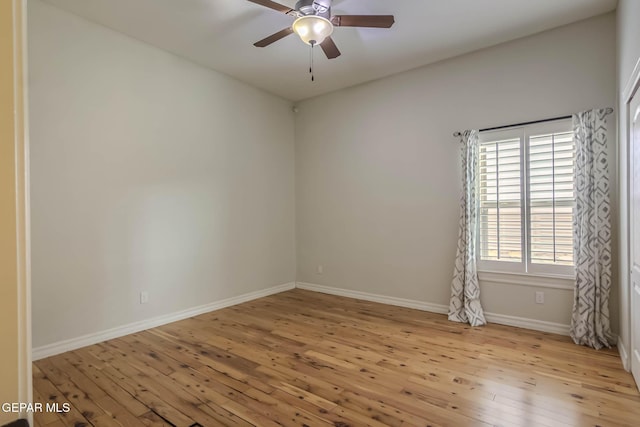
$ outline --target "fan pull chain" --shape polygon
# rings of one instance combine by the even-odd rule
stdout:
[[[313,49],[315,45],[315,42],[312,40],[310,43],[311,47],[310,52],[310,65],[309,72],[311,75],[311,81],[313,82],[315,80],[313,71],[314,63]]]

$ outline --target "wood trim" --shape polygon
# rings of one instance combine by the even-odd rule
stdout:
[[[16,172],[17,226],[18,310],[19,370],[20,374],[19,393],[21,401],[28,402],[33,401],[32,368],[31,350],[32,346],[31,314],[30,245],[29,166],[28,95],[27,34],[27,0],[14,0],[14,98],[16,102],[15,122],[16,136]],[[26,425],[33,422],[33,413],[23,414]]]
[[[0,3],[0,219],[0,314],[0,334],[3,351],[0,357],[0,375],[3,379],[0,389],[0,402],[28,402],[32,399],[30,344],[29,254],[28,239],[28,146],[26,126],[26,87],[25,0],[7,0]],[[32,418],[31,414],[0,413],[0,423],[13,421],[16,416]]]

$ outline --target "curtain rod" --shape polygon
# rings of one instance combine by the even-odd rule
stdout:
[[[572,118],[572,115],[568,115],[566,116],[562,116],[532,121],[513,124],[480,129],[479,132],[483,132],[496,130],[514,127],[529,125],[547,122],[567,119]],[[610,114],[613,112],[613,108],[606,108],[606,114]],[[454,138],[462,135],[462,133],[458,131],[453,134]]]

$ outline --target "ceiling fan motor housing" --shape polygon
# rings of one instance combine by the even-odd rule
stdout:
[[[331,0],[299,0],[296,4],[295,9],[305,16],[310,15],[315,15],[330,19],[331,15]]]

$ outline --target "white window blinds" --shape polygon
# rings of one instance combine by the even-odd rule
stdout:
[[[530,251],[532,263],[569,265],[573,265],[573,240],[572,236],[573,218],[573,169],[574,165],[573,154],[574,146],[572,132],[565,132],[530,136],[529,141],[529,206],[530,228]]]
[[[573,189],[574,148],[571,121],[562,121],[492,132],[481,133],[479,146],[478,189],[478,250],[481,269],[488,266],[488,270],[498,270],[570,274],[573,263],[573,239],[572,235],[574,194]]]
[[[492,140],[481,142],[479,146],[479,187],[479,221],[480,251],[481,259],[522,262],[522,215],[521,142],[519,137],[498,140]]]

